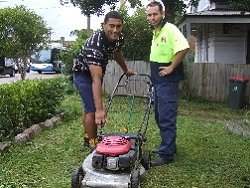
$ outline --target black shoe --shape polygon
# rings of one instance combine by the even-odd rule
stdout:
[[[159,154],[159,149],[155,149],[151,150],[152,153],[155,154]],[[176,148],[174,153],[177,154],[177,150]]]
[[[160,157],[156,159],[151,161],[151,165],[154,166],[159,166],[172,163],[173,161],[174,163],[174,159],[165,159]]]

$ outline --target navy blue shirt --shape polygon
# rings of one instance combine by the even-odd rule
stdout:
[[[121,35],[118,40],[112,42],[108,40],[106,36],[104,31],[101,31],[97,33],[92,35],[91,37],[87,39],[85,43],[81,48],[79,55],[76,61],[73,66],[72,70],[76,72],[87,71],[89,71],[88,64],[92,64],[103,67],[102,68],[103,74],[105,73],[106,67],[108,63],[108,60],[113,58],[113,53],[117,51],[120,51],[124,43],[123,38]]]

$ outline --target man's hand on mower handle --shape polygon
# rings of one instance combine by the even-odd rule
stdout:
[[[132,69],[128,69],[125,73],[127,77],[129,77],[136,74]]]
[[[107,122],[107,118],[105,110],[97,110],[95,113],[95,123],[98,125],[103,125]]]

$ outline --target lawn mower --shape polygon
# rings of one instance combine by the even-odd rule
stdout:
[[[151,159],[151,155],[150,151],[142,151],[142,146],[146,139],[146,132],[154,94],[151,78],[148,74],[136,74],[128,78],[124,73],[119,79],[108,100],[106,111],[109,121],[109,125],[103,125],[99,126],[98,135],[98,143],[96,147],[86,158],[80,167],[73,169],[71,183],[73,188],[104,188],[136,188],[140,187],[140,182],[146,179],[145,173],[150,167]],[[110,127],[110,120],[114,121],[112,125],[112,132],[116,128],[123,130],[123,132],[107,133],[103,133],[105,132],[103,127]],[[140,122],[139,130],[128,131],[131,127],[138,130],[138,126],[132,124]],[[118,105],[112,105],[115,99]],[[123,126],[119,121],[118,120],[123,122]],[[126,118],[121,118],[125,115]]]

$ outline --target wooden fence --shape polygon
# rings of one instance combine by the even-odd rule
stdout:
[[[122,69],[121,69],[115,61],[110,61],[107,67],[105,77],[104,76],[103,88],[104,92],[108,94],[111,94],[118,80],[123,73]],[[127,64],[127,66],[132,69],[136,72],[139,73],[150,74],[150,72],[149,63],[148,63],[141,61],[129,61],[125,63]],[[133,90],[136,90],[136,93],[141,94],[145,94],[145,87],[140,87],[143,85],[139,84],[138,84],[136,88]],[[125,94],[124,92],[121,94]]]
[[[227,64],[205,63],[189,63],[185,65],[186,78],[185,83],[188,86],[182,87],[189,90],[188,92],[192,96],[197,96],[203,99],[208,101],[223,102],[227,101],[229,93],[229,78],[233,76],[242,76],[246,77],[250,79],[250,65],[240,64]],[[104,92],[110,94],[115,86],[115,85],[122,73],[121,68],[113,60],[108,64],[104,80],[103,86]],[[139,61],[127,61],[127,65],[134,70],[139,73],[146,73],[150,74],[149,64],[145,62]],[[248,83],[246,90],[246,102],[250,103],[250,83]],[[138,87],[137,90],[141,90]],[[184,92],[187,93],[187,91]]]
[[[246,77],[250,80],[250,65],[240,64],[236,64],[202,63],[197,63],[195,64],[191,63],[187,65],[187,79],[189,87],[191,93],[201,97],[209,101],[218,101],[222,102],[228,100],[230,80],[229,79],[234,76],[242,76]],[[250,87],[248,82],[246,90],[246,102],[250,103]]]

